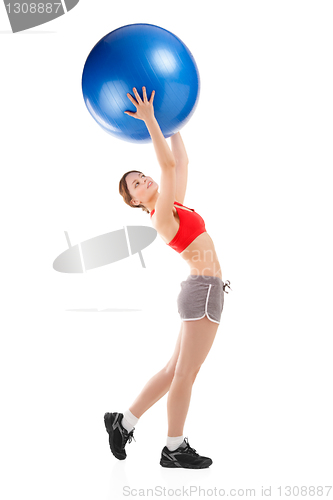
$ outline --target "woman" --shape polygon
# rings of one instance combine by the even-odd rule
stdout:
[[[126,94],[136,108],[136,112],[125,112],[130,116],[144,121],[150,134],[161,170],[160,193],[157,183],[150,177],[136,171],[127,172],[122,178],[119,184],[119,191],[128,205],[142,209],[150,214],[153,226],[165,242],[179,253],[189,264],[191,271],[187,280],[181,283],[181,291],[178,297],[178,308],[182,321],[174,353],[163,369],[150,379],[137,398],[125,413],[106,413],[104,419],[109,438],[109,442],[112,453],[121,460],[126,458],[125,445],[132,440],[134,428],[141,416],[155,403],[168,392],[167,408],[168,414],[168,433],[166,445],[162,451],[160,463],[162,467],[199,469],[209,467],[212,463],[211,459],[199,455],[189,444],[188,440],[183,435],[183,429],[190,401],[192,386],[201,366],[210,350],[218,328],[223,307],[225,286],[222,280],[222,273],[212,240],[206,231],[203,219],[193,210],[183,205],[187,183],[188,159],[180,133],[171,136],[171,150],[162,133],[154,114],[153,102],[155,90],[148,101],[145,87],[143,87],[143,101],[134,87],[135,100],[132,95]]]

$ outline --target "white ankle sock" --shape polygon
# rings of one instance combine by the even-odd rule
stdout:
[[[124,412],[124,416],[121,422],[122,426],[129,432],[134,428],[138,421],[140,419],[136,417],[129,411],[131,410],[128,410]]]
[[[171,451],[174,451],[181,445],[184,440],[184,435],[176,437],[171,437],[167,436],[167,440],[166,444],[167,448]]]

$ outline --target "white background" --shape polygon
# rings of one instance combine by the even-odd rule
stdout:
[[[262,488],[272,486],[272,498],[278,498],[277,486],[332,486],[332,118],[333,112],[332,29],[333,3],[326,1],[227,1],[112,2],[108,0],[82,0],[72,11],[46,25],[12,35],[4,6],[0,4],[1,102],[1,292],[1,454],[5,464],[1,468],[3,499],[98,499],[123,498],[123,486],[135,489],[160,487],[175,488],[256,488],[257,498]],[[158,237],[143,253],[147,269],[142,268],[138,255],[81,275],[56,273],[51,264],[67,246],[64,231],[68,231],[72,244],[129,225],[150,225],[149,215],[129,208],[118,194],[118,181],[125,171],[139,168],[159,182],[159,168],[151,145],[136,145],[114,139],[97,126],[85,107],[81,91],[81,74],[88,53],[101,37],[119,26],[138,22],[156,24],[178,35],[191,50],[201,74],[201,95],[197,110],[182,132],[190,160],[188,189],[184,204],[202,215],[215,244],[225,279],[230,279],[233,291],[227,296],[216,341],[194,385],[185,431],[192,446],[215,461],[204,471],[164,470],[158,464],[167,433],[166,396],[147,412],[139,422],[125,462],[118,462],[111,454],[103,421],[105,411],[125,412],[148,379],[166,363],[172,353],[180,326],[176,302],[181,282],[190,273],[187,264]],[[72,312],[71,310],[117,308],[140,309],[135,312]]]

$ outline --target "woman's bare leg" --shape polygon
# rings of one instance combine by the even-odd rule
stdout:
[[[171,358],[164,368],[161,370],[150,379],[144,387],[129,409],[133,415],[139,418],[155,403],[168,392],[173,378],[176,365],[179,354],[183,327],[183,323],[182,323],[179,335],[176,344],[174,352]]]
[[[168,436],[173,437],[182,436],[184,425],[188,410],[190,401],[193,382],[213,343],[219,324],[212,322],[206,316],[200,320],[183,322],[183,331],[181,339],[180,351],[174,374],[170,388],[167,402],[168,418]]]

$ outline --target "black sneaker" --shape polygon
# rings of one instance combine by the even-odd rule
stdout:
[[[129,432],[122,426],[121,422],[123,417],[123,413],[106,413],[104,416],[104,421],[106,429],[109,435],[109,440],[110,448],[113,454],[116,458],[123,461],[126,457],[125,446],[128,440],[129,444],[134,438],[133,434],[134,428]]]
[[[161,466],[169,468],[179,468],[200,469],[207,468],[214,462],[209,458],[201,456],[197,453],[195,449],[191,448],[186,437],[183,442],[175,451],[171,451],[165,446],[162,451],[160,463]]]

